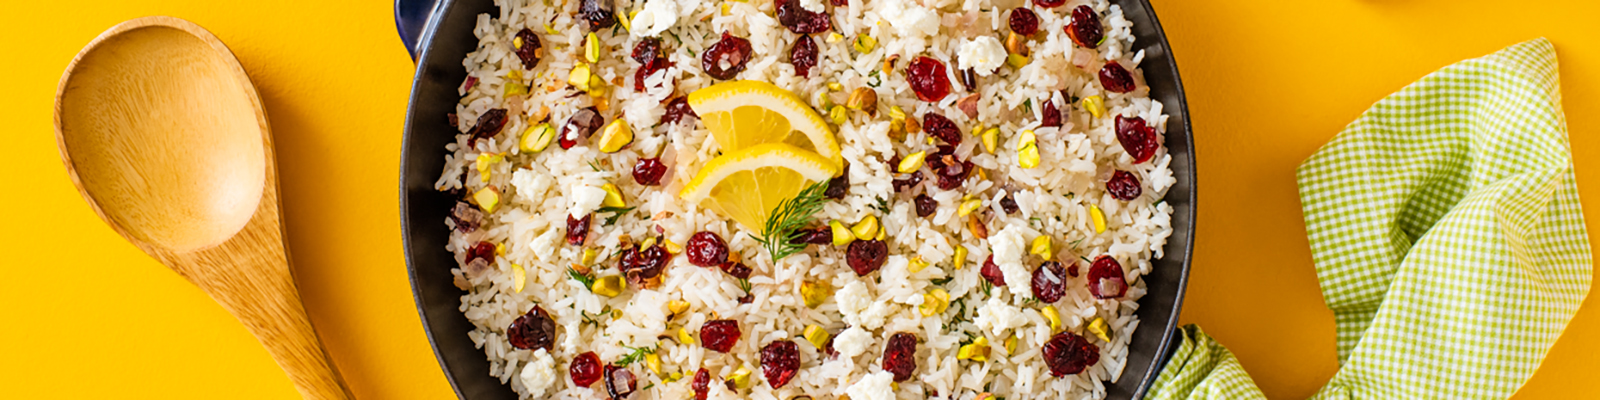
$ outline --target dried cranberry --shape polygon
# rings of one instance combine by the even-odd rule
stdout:
[[[803,77],[808,76],[810,70],[818,64],[818,48],[813,39],[805,35],[800,35],[790,50],[790,62],[794,67],[796,71],[796,76]]]
[[[447,118],[450,126],[453,128],[458,128],[460,122],[459,117],[457,113],[452,112],[447,114]],[[469,81],[473,81],[477,78],[473,77],[469,77]]]
[[[1103,28],[1098,15],[1090,6],[1081,5],[1073,9],[1071,22],[1063,29],[1073,41],[1080,46],[1090,48],[1098,47],[1105,37]]]
[[[932,215],[937,209],[937,202],[925,193],[916,196],[913,200],[916,212],[919,217],[927,217]]]
[[[790,380],[796,376],[800,365],[799,353],[796,343],[790,340],[783,340],[770,343],[763,347],[760,353],[760,361],[764,376],[770,385],[775,389],[785,386]]]
[[[621,255],[618,268],[627,279],[629,283],[638,286],[651,279],[660,276],[673,256],[662,245],[658,244],[651,247],[642,249],[635,247],[627,248]]]
[[[1099,79],[1105,89],[1110,92],[1121,93],[1126,93],[1135,89],[1135,82],[1130,72],[1115,61],[1110,61],[1098,72]]]
[[[947,145],[939,146],[937,152],[929,156],[927,163],[936,173],[936,181],[939,188],[946,190],[952,190],[961,186],[974,168],[974,164],[970,161],[960,160],[953,155],[955,147]]]
[[[1019,7],[1012,10],[1008,18],[1008,23],[1011,31],[1019,35],[1026,36],[1030,36],[1038,32],[1039,18],[1035,12],[1027,8]]]
[[[729,352],[736,345],[742,334],[737,322],[730,319],[723,319],[721,320],[714,320],[705,322],[702,326],[700,333],[703,347],[712,350],[724,353]]]
[[[579,355],[572,360],[569,366],[569,374],[574,385],[581,387],[587,387],[598,381],[602,378],[602,365],[596,353],[592,352],[586,352]]]
[[[835,6],[840,7],[848,6],[848,0],[831,0],[830,3]]]
[[[1131,173],[1119,170],[1114,172],[1111,178],[1106,184],[1106,188],[1107,192],[1117,199],[1127,201],[1133,200],[1139,197],[1142,192],[1139,179]]]
[[[542,44],[538,36],[531,29],[525,28],[517,33],[515,37],[520,39],[520,47],[514,48],[514,51],[522,63],[524,69],[532,69],[538,64],[542,57]]]
[[[659,39],[647,37],[637,43],[630,54],[630,58],[642,65],[650,63],[652,61],[662,57],[661,43]]]
[[[551,350],[557,335],[555,322],[543,308],[536,305],[526,313],[513,321],[505,330],[510,343],[515,348],[532,350],[537,349]]]
[[[1128,286],[1125,280],[1125,273],[1123,268],[1117,260],[1107,255],[1102,255],[1094,260],[1088,272],[1087,280],[1090,292],[1097,298],[1102,299],[1118,298],[1124,295]]]
[[[1039,7],[1044,8],[1051,8],[1058,7],[1065,4],[1066,0],[1033,0],[1033,4]]]
[[[1137,117],[1129,119],[1118,115],[1115,121],[1117,139],[1127,154],[1134,159],[1134,163],[1140,163],[1150,160],[1155,154],[1159,146],[1154,128],[1150,126],[1141,118]]]
[[[791,0],[776,0],[775,4],[777,17],[780,23],[793,32],[800,35],[829,31],[831,27],[831,20],[826,12],[813,12],[805,9],[799,5],[797,1]]]
[[[919,184],[925,179],[921,171],[913,171],[904,179],[897,179],[892,182],[895,192],[902,192],[906,189],[914,187]]]
[[[731,35],[728,31],[724,31],[720,40],[704,50],[701,56],[702,68],[707,74],[716,79],[721,80],[731,79],[744,70],[753,53],[752,46],[749,40]]]
[[[661,118],[661,124],[668,124],[677,123],[685,117],[699,118],[693,110],[688,104],[686,96],[680,96],[669,100],[665,108],[665,112]]]
[[[1073,277],[1079,277],[1079,267],[1078,263],[1074,262],[1067,267],[1068,276]]]
[[[472,136],[469,142],[469,146],[475,146],[477,140],[490,138],[495,136],[502,131],[508,120],[507,109],[489,109],[479,116],[477,123],[469,132]]]
[[[991,253],[985,260],[980,270],[980,275],[993,286],[1006,286],[1004,274],[994,261],[994,257]]]
[[[790,242],[801,244],[807,244],[826,245],[832,243],[832,230],[826,227],[819,228],[800,230],[798,235]]]
[[[748,279],[753,271],[752,269],[742,262],[728,262],[721,265],[720,267],[725,273],[738,279]]]
[[[642,158],[638,159],[631,172],[632,176],[638,184],[646,186],[654,186],[659,184],[667,169],[666,165],[658,158]]]
[[[752,293],[747,293],[736,300],[741,304],[749,304],[754,301],[754,297]]]
[[[1000,199],[999,202],[1004,212],[1008,214],[1016,214],[1020,209],[1014,198],[1014,194],[1008,194],[1008,195]]]
[[[855,240],[848,246],[846,254],[847,264],[860,276],[865,276],[882,267],[886,260],[888,251],[888,247],[886,243],[876,240]]]
[[[1062,113],[1055,105],[1052,99],[1047,99],[1042,103],[1041,110],[1041,127],[1058,127],[1062,126]]]
[[[945,65],[936,59],[924,56],[920,56],[913,60],[907,69],[908,81],[911,87],[919,99],[929,102],[936,102],[949,95],[951,88]]]
[[[470,203],[462,201],[457,201],[456,206],[452,208],[449,218],[454,222],[456,230],[465,233],[469,233],[475,231],[481,224],[484,213],[475,206]]]
[[[1034,296],[1045,303],[1053,303],[1061,299],[1066,289],[1065,283],[1066,272],[1059,262],[1051,261],[1046,261],[1033,271],[1031,279],[1031,288]]]
[[[1081,336],[1068,331],[1063,331],[1050,339],[1044,346],[1041,354],[1050,369],[1053,376],[1059,377],[1081,373],[1084,369],[1097,363],[1099,359],[1099,348]]]
[[[562,127],[559,143],[563,149],[569,149],[575,145],[580,138],[587,138],[602,127],[604,123],[604,119],[594,107],[586,107],[575,112]]]
[[[960,130],[954,122],[940,114],[932,112],[928,112],[923,115],[923,129],[931,135],[940,139],[953,146],[957,146],[962,142],[962,138]]]
[[[685,251],[690,262],[695,265],[703,267],[719,267],[728,260],[729,250],[723,239],[715,233],[707,231],[701,231],[692,236],[687,243]]]
[[[969,68],[958,71],[958,79],[965,89],[970,92],[975,90],[978,84],[978,76],[973,68]]]
[[[635,73],[634,88],[636,92],[643,92],[646,88],[646,79],[651,76],[667,68],[674,66],[674,63],[664,58],[656,58],[638,68]],[[668,84],[672,84],[669,80]]]
[[[882,369],[893,374],[894,381],[903,382],[911,378],[917,367],[916,355],[918,338],[915,334],[907,332],[897,332],[888,340],[882,360]]]
[[[611,399],[616,400],[623,400],[629,397],[636,389],[636,378],[627,367],[608,364],[603,368],[606,376],[605,383],[606,390]]]
[[[496,256],[496,246],[492,243],[485,241],[480,241],[473,246],[468,250],[468,254],[465,261],[469,263],[476,259],[481,259],[490,264],[494,263]]]
[[[589,233],[592,219],[592,214],[588,214],[581,219],[575,219],[569,215],[567,222],[567,226],[566,239],[569,245],[580,246],[584,244]]]
[[[711,377],[709,371],[704,368],[700,368],[695,374],[692,382],[691,383],[691,387],[695,395],[695,400],[706,400],[709,390]]]
[[[594,31],[609,28],[616,23],[616,18],[611,8],[610,0],[581,0],[580,6],[578,12],[578,16],[582,19],[588,22],[589,30]]]
[[[848,191],[850,184],[849,174],[847,165],[843,173],[839,176],[830,179],[828,186],[824,193],[824,197],[831,199],[842,199]]]

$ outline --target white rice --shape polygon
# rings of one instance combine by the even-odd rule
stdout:
[[[809,77],[797,77],[787,59],[795,35],[776,22],[772,1],[649,0],[677,2],[677,22],[660,36],[674,66],[646,83],[676,80],[676,86],[633,92],[634,63],[627,54],[639,40],[620,27],[597,33],[608,49],[593,70],[611,83],[605,121],[621,117],[633,127],[636,139],[628,149],[606,155],[589,146],[521,154],[516,141],[544,106],[554,126],[596,101],[565,87],[567,74],[578,61],[587,29],[574,17],[580,0],[497,0],[499,15],[480,15],[474,30],[481,43],[463,62],[477,84],[465,91],[456,111],[461,133],[451,145],[438,189],[472,192],[493,185],[507,197],[476,231],[454,233],[448,246],[464,262],[469,247],[481,240],[503,245],[505,250],[484,272],[453,270],[464,293],[460,310],[477,326],[468,335],[490,360],[490,372],[525,398],[605,399],[603,385],[576,388],[566,370],[574,356],[591,350],[610,363],[639,347],[659,346],[661,373],[631,365],[642,389],[632,399],[691,399],[690,378],[702,366],[714,376],[711,397],[769,399],[899,396],[903,399],[970,399],[984,390],[1008,399],[1101,398],[1123,370],[1146,275],[1171,233],[1170,206],[1159,201],[1175,181],[1164,146],[1150,162],[1134,164],[1115,139],[1113,116],[1142,117],[1164,133],[1167,117],[1142,82],[1128,21],[1106,0],[1072,0],[1060,8],[1038,9],[1041,34],[1031,42],[1032,61],[1020,69],[1004,66],[981,80],[976,122],[957,109],[955,100],[968,94],[954,75],[959,44],[983,35],[1004,39],[1007,11],[1024,3],[1018,0],[850,0],[848,7],[829,7],[838,36],[815,34],[822,56]],[[828,203],[816,220],[851,223],[871,214],[882,218],[892,256],[877,277],[859,277],[844,264],[842,249],[819,245],[774,263],[749,234],[721,215],[678,200],[675,193],[719,150],[698,122],[657,126],[664,100],[716,83],[701,72],[698,55],[725,31],[750,40],[755,53],[747,69],[736,78],[768,81],[820,106],[816,96],[832,81],[845,87],[830,98],[841,105],[851,89],[877,83],[880,115],[873,119],[857,111],[836,131],[852,184],[846,198]],[[576,188],[606,182],[618,185],[629,205],[640,207],[609,226],[597,216],[587,244],[603,256],[595,267],[599,275],[616,274],[615,254],[627,236],[637,241],[656,234],[681,245],[696,231],[718,232],[752,269],[753,302],[741,305],[742,288],[722,271],[696,267],[674,256],[657,289],[627,288],[619,297],[596,296],[566,274],[584,251],[563,241],[566,220]],[[995,246],[1023,244],[989,242],[1000,237],[1028,239],[1051,234],[1060,259],[1088,269],[1087,259],[1109,254],[1123,264],[1130,287],[1123,299],[1097,300],[1089,293],[1084,273],[1068,279],[1068,293],[1054,305],[1066,330],[1079,333],[1100,348],[1100,361],[1080,374],[1053,378],[1039,351],[1053,333],[1032,294],[1016,294],[1027,282],[983,293],[979,266]],[[984,169],[987,179],[972,177],[958,190],[939,190],[929,180],[922,186],[940,205],[935,216],[917,218],[907,194],[894,195],[887,158],[923,149],[928,133],[911,134],[903,141],[888,139],[890,104],[915,117],[933,110],[957,122],[966,138],[956,152]],[[553,349],[555,383],[531,391],[526,382],[544,382],[549,361],[507,343],[505,328],[537,304],[552,314],[560,333]],[[934,104],[917,100],[905,79],[904,66],[919,54],[939,59],[951,70],[952,95]],[[903,331],[919,336],[916,376],[892,389],[883,389],[882,352],[889,335]],[[662,339],[716,318],[738,320],[744,335],[728,355]],[[786,339],[798,341],[803,365],[794,381],[776,390],[762,378],[758,350],[769,342]],[[1098,49],[1076,49],[1063,31],[1073,8],[1085,3],[1100,12],[1108,36]],[[1140,88],[1126,94],[1104,92],[1091,71],[1111,59],[1133,71]],[[829,357],[800,337],[806,325],[816,324],[839,336],[846,328],[853,321],[845,354]],[[955,210],[967,193],[984,199],[991,241],[975,238]],[[541,36],[544,58],[537,68],[525,71],[512,50],[511,38],[525,26]],[[511,117],[500,135],[468,148],[469,130],[487,109],[511,109]],[[628,174],[636,159],[658,154],[672,166],[660,186],[639,186]],[[1103,184],[1112,169],[1130,171],[1142,181],[1144,194],[1131,202],[1106,195]],[[826,281],[841,292],[853,284],[847,311],[837,294],[815,309],[805,307],[798,291],[803,281]],[[1036,169],[1018,168],[1016,132],[1035,129],[1042,160]],[[937,279],[954,300],[946,313],[924,318],[916,309]],[[956,359],[957,348],[975,334],[986,336],[994,349],[987,362]],[[1039,128],[1040,103],[1050,97],[1067,112],[1061,128]],[[938,19],[937,36],[899,27],[916,21],[883,21],[926,11]],[[1000,149],[988,155],[969,130],[980,124],[1001,127]],[[1057,91],[1076,97],[1103,95],[1109,112],[1097,119]],[[518,71],[531,94],[507,99],[502,94],[511,71]],[[720,382],[741,367],[753,371],[750,388],[730,390]],[[865,55],[850,49],[855,34],[870,34],[880,45]],[[474,166],[480,154],[505,153],[505,161],[489,164],[487,180]],[[1103,209],[1109,229],[1097,234],[1089,217],[1091,203]],[[1110,341],[1102,341],[1085,330],[1096,317],[1106,320]],[[876,72],[887,54],[901,55],[896,71],[886,76]],[[667,301],[682,299],[691,311],[668,319]],[[1022,211],[1008,216],[997,202],[1003,195],[1014,198]],[[645,9],[645,0],[618,0],[616,12]],[[526,269],[526,288],[514,291],[512,268]],[[958,244],[969,249],[962,269],[950,262]],[[914,274],[908,268],[912,256],[934,264]],[[621,310],[617,319],[584,320],[608,310]],[[1019,337],[1016,354],[1005,355],[1006,337]],[[1023,253],[1023,267],[1031,271],[1041,259]],[[891,199],[887,211],[875,209],[879,197]]]

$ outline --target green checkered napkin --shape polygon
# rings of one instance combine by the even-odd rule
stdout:
[[[1324,299],[1335,314],[1340,369],[1316,399],[1503,398],[1512,395],[1531,376],[1576,311],[1590,288],[1592,261],[1570,158],[1554,48],[1541,39],[1519,44],[1482,58],[1464,61],[1435,72],[1377,103],[1303,164],[1297,170],[1304,216]],[[1182,329],[1183,341],[1147,396],[1153,399],[1235,399],[1264,397],[1232,354],[1193,325]]]

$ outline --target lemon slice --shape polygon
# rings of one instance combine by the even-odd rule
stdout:
[[[690,93],[686,101],[713,134],[723,152],[731,152],[766,143],[788,143],[819,154],[837,165],[841,165],[840,148],[828,123],[802,99],[793,93],[766,82],[745,80],[721,83]]]
[[[762,232],[769,215],[782,201],[794,197],[812,183],[827,180],[839,173],[839,167],[831,161],[815,153],[785,143],[766,143],[723,154],[709,161],[680,192],[680,198],[715,211],[738,222],[748,230]]]

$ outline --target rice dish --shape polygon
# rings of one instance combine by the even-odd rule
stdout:
[[[490,373],[525,398],[604,399],[612,392],[631,399],[894,399],[975,399],[984,394],[1009,399],[1104,398],[1107,383],[1120,379],[1152,259],[1162,257],[1174,209],[1160,200],[1175,181],[1163,139],[1167,118],[1143,82],[1129,22],[1106,0],[776,0],[723,1],[665,0],[497,0],[499,15],[479,15],[474,32],[481,42],[463,63],[468,75],[451,123],[459,128],[436,188],[461,196],[449,220],[462,312],[477,328],[467,334],[489,359]],[[810,244],[776,261],[754,231],[723,214],[680,198],[680,190],[723,151],[703,120],[683,113],[682,97],[722,82],[760,81],[792,93],[830,122],[843,176],[817,184],[843,184],[842,197],[824,202],[805,229],[842,240]],[[728,261],[712,268],[695,265],[690,242],[708,231],[724,243]],[[703,59],[726,35],[748,40],[748,60],[706,67]],[[852,268],[854,242],[884,243],[888,251],[865,275]],[[949,93],[929,99],[911,76],[937,61]],[[629,275],[619,264],[655,247],[663,268],[647,277]],[[642,185],[635,171],[646,158],[661,163],[659,184]],[[1038,32],[1017,36],[1017,12],[1031,13]],[[621,148],[606,148],[613,123],[631,132]],[[552,133],[560,140],[530,152],[529,138]],[[814,61],[796,57],[801,39],[814,42]],[[739,332],[723,352],[722,322]],[[862,236],[829,227],[855,228],[874,222]],[[1085,24],[1104,36],[1084,43]],[[939,136],[947,121],[956,127],[958,137]],[[817,28],[808,15],[825,15],[826,29]],[[871,91],[875,103],[856,101],[861,91]],[[655,56],[636,57],[648,41]],[[1075,11],[1094,20],[1073,25]]]

